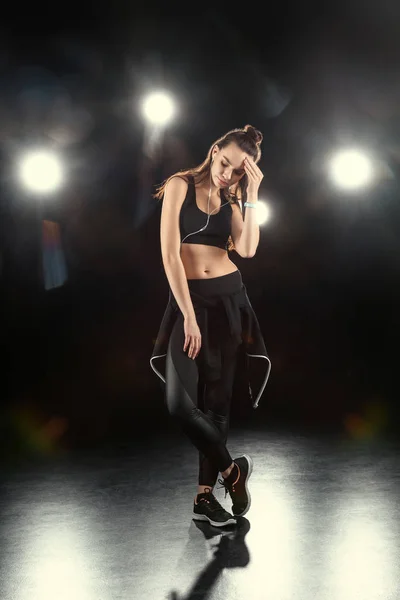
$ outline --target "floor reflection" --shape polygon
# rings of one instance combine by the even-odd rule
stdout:
[[[0,471],[0,600],[316,600],[398,600],[398,565],[400,561],[399,442],[361,443],[337,437],[309,436],[247,431],[232,433],[229,446],[233,452],[246,452],[254,459],[254,470],[250,483],[252,502],[250,511],[233,526],[218,529],[205,522],[192,520],[193,499],[197,488],[197,453],[181,436],[159,437],[121,451],[109,450],[80,453],[40,464]],[[216,497],[227,510],[231,510],[231,500],[216,488]]]

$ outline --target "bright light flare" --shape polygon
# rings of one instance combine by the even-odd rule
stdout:
[[[21,159],[19,165],[19,177],[23,185],[30,191],[36,193],[49,193],[57,190],[63,184],[63,171],[60,160],[54,153],[43,150],[27,152]]]
[[[341,188],[348,190],[356,190],[365,187],[371,183],[373,176],[373,169],[372,162],[367,155],[360,151],[355,149],[348,149],[336,153],[331,160],[330,165],[330,175],[334,184]]]
[[[150,94],[143,100],[142,107],[142,111],[144,116],[147,121],[154,125],[159,125],[163,126],[170,122],[174,116],[176,111],[175,104],[171,96],[165,92],[155,92]]]
[[[272,211],[270,205],[266,202],[260,199],[259,198],[256,208],[252,208],[246,207],[246,210],[256,210],[257,216],[257,221],[258,225],[262,225],[267,223],[271,220],[272,216]]]

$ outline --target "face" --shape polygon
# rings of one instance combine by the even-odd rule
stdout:
[[[243,161],[246,157],[251,158],[248,154],[242,151],[235,143],[232,143],[222,148],[215,146],[212,152],[213,162],[211,168],[211,175],[214,185],[218,188],[227,188],[238,182],[242,178],[245,173]]]

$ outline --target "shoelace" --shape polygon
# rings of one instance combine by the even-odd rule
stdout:
[[[233,493],[235,490],[235,488],[233,484],[230,484],[226,482],[226,481],[222,479],[218,479],[218,483],[222,484],[217,488],[220,489],[225,488],[225,495],[224,497],[225,499],[229,491],[229,489],[232,489]]]

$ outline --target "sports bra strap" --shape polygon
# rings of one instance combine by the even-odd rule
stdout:
[[[188,177],[189,181],[189,191],[188,189],[189,194],[189,198],[192,203],[196,203],[196,197],[195,180],[193,175],[189,175]]]

